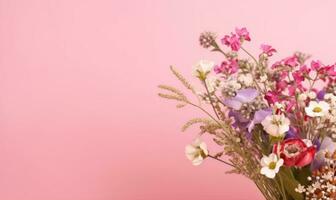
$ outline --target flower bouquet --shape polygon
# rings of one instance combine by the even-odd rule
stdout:
[[[311,60],[309,55],[298,52],[279,61],[271,62],[271,58],[277,51],[271,45],[262,44],[260,54],[256,57],[244,48],[244,43],[251,41],[250,35],[246,28],[236,28],[234,32],[221,38],[221,43],[217,43],[215,34],[210,32],[202,33],[199,39],[200,45],[205,48],[223,55],[223,60],[217,64],[211,61],[201,60],[194,67],[192,73],[197,78],[204,89],[203,91],[196,90],[175,68],[171,67],[173,73],[186,89],[196,96],[192,99],[174,86],[163,85],[158,86],[161,90],[160,97],[177,101],[177,108],[182,108],[187,105],[197,108],[205,114],[206,118],[193,118],[182,127],[183,132],[193,125],[198,125],[200,130],[195,140],[185,148],[185,154],[193,165],[199,165],[206,159],[214,159],[231,167],[229,173],[241,174],[253,181],[263,195],[267,200],[336,199],[336,144],[334,140],[336,136],[336,65],[325,65],[317,60]],[[219,152],[210,152],[205,142],[201,140],[202,134],[210,134],[214,142],[221,147]]]

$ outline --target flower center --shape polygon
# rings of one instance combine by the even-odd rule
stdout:
[[[313,112],[318,113],[322,111],[322,108],[318,107],[315,107],[313,110]]]
[[[268,166],[270,168],[268,169],[274,170],[276,167],[276,162],[270,162]]]
[[[300,147],[295,144],[291,144],[285,147],[285,151],[284,152],[287,157],[293,157],[299,154],[300,154]]]
[[[203,158],[206,158],[207,156],[203,150],[199,147],[195,148],[197,149],[197,152],[196,152],[194,157],[196,158],[200,156]]]

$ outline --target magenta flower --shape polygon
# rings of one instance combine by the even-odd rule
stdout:
[[[270,103],[270,105],[272,104],[276,104],[274,103],[279,102],[279,97],[278,93],[277,93],[273,91],[270,91],[266,93],[264,97],[267,101],[269,105]]]
[[[293,55],[293,56],[285,58],[283,61],[284,64],[289,66],[291,67],[295,67],[299,65],[298,59],[296,55]]]
[[[327,75],[332,76],[336,76],[336,74],[335,65],[331,65],[329,66],[325,66],[324,69]]]
[[[251,41],[251,39],[249,35],[249,33],[245,27],[241,28],[242,29],[236,28],[235,31],[237,35],[238,35],[240,39],[248,41]]]
[[[215,73],[217,74],[222,73],[229,74],[233,74],[237,72],[239,67],[238,62],[236,59],[233,59],[228,62],[227,61],[223,61],[220,66],[218,65],[217,64],[214,68]]]
[[[311,61],[311,69],[319,71],[318,70],[323,67],[323,65],[319,60],[313,61],[315,60]]]
[[[267,55],[268,56],[272,56],[274,52],[275,54],[277,51],[273,48],[272,47],[272,46],[265,44],[261,44],[261,47],[260,47],[263,52],[262,53]]]
[[[231,48],[233,52],[234,51],[238,51],[239,50],[241,46],[241,42],[239,37],[235,34],[231,34],[231,36],[227,35],[222,38],[222,44],[223,44]]]

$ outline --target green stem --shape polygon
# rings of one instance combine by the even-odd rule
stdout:
[[[208,155],[208,157],[209,157],[223,163],[230,166],[234,168],[236,168],[233,164],[229,163],[214,156]]]
[[[212,107],[215,114],[218,119],[220,120],[220,118],[217,112],[215,106],[214,108],[214,104],[210,93],[207,85],[205,80],[203,80],[204,85],[206,89],[207,93],[208,96],[211,104],[211,108]]]
[[[284,186],[284,184],[281,176],[279,174],[279,178],[280,182],[283,195],[283,199],[286,200],[287,200],[286,193]]]

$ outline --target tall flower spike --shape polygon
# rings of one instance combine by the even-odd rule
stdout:
[[[215,43],[216,36],[215,33],[209,32],[204,32],[200,35],[199,39],[200,45],[205,48],[208,48],[214,45]]]

